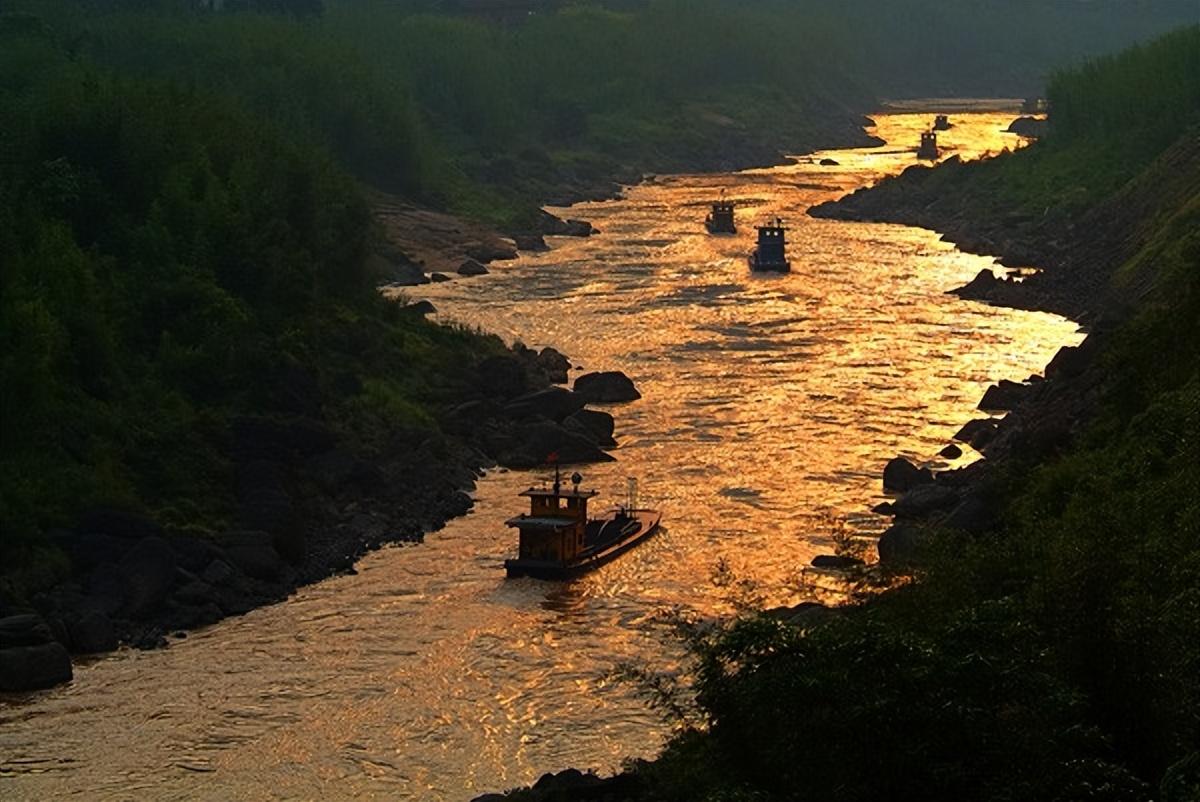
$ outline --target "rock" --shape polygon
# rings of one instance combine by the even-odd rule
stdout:
[[[505,406],[505,413],[516,419],[541,416],[557,422],[562,422],[565,418],[582,409],[587,402],[580,394],[561,387],[552,387],[528,394],[515,398]]]
[[[582,434],[588,437],[602,447],[611,447],[617,445],[614,438],[615,422],[613,416],[606,412],[587,409],[580,409],[565,419],[563,423],[568,430]]]
[[[831,158],[822,158],[819,162],[820,165],[825,166],[839,166],[839,162]]]
[[[954,444],[949,444],[940,451],[939,455],[945,458],[953,460],[962,456],[963,452],[961,448]]]
[[[214,560],[224,557],[223,552],[209,539],[184,535],[170,535],[166,539],[177,557],[177,564],[181,568],[194,573],[201,571]]]
[[[896,566],[911,562],[915,558],[923,539],[923,530],[915,525],[904,523],[895,523],[884,532],[880,539],[877,547],[880,563],[887,566]]]
[[[49,626],[42,616],[31,613],[13,615],[0,619],[0,650],[44,644],[53,641],[53,636]]]
[[[1038,138],[1044,135],[1047,127],[1047,121],[1029,116],[1021,116],[1012,122],[1006,130],[1011,133],[1028,138]]]
[[[579,237],[587,237],[597,233],[590,222],[586,221],[571,219],[567,219],[565,229],[562,233],[566,236]]]
[[[986,418],[973,420],[964,425],[952,438],[958,441],[964,442],[978,450],[984,449],[996,435],[997,425],[995,419]]]
[[[567,357],[552,347],[546,347],[536,355],[535,363],[546,375],[550,382],[558,384],[565,384],[568,380],[568,375],[571,365]]]
[[[509,260],[517,258],[517,251],[515,247],[500,240],[482,242],[465,249],[465,254],[470,258],[482,263],[494,261]]]
[[[934,482],[933,473],[928,468],[919,468],[903,457],[895,457],[886,464],[883,474],[883,486],[885,490],[897,492],[907,492],[918,485]]]
[[[1082,348],[1075,346],[1063,346],[1055,355],[1045,369],[1044,374],[1047,379],[1057,376],[1074,377],[1081,375],[1086,368],[1089,361],[1088,355]]]
[[[892,502],[883,502],[872,507],[872,512],[883,515],[890,515],[894,514],[894,508]]]
[[[275,547],[273,537],[269,532],[238,530],[222,533],[219,537],[220,543],[234,565],[251,577],[266,581],[274,581],[280,579],[287,571],[286,565]]]
[[[175,579],[177,556],[166,541],[159,537],[148,537],[138,542],[117,564],[125,581],[123,613],[132,618],[140,618],[153,612],[166,596]]]
[[[100,564],[119,558],[132,547],[133,541],[126,538],[93,532],[64,532],[55,535],[51,540],[67,554],[77,575],[85,576]]]
[[[838,611],[817,602],[802,602],[790,607],[779,607],[766,610],[765,614],[781,622],[797,628],[811,627],[822,623],[837,615]]]
[[[203,581],[212,585],[222,585],[227,584],[232,581],[236,574],[234,570],[228,563],[223,560],[218,559],[213,561],[210,565],[206,567],[200,577]]]
[[[429,278],[431,282],[436,283],[446,282],[452,279],[448,276],[438,272],[434,272],[429,274]]]
[[[457,271],[459,275],[466,276],[477,276],[486,275],[490,272],[485,266],[475,259],[468,259],[459,266]]]
[[[529,233],[519,233],[512,235],[518,251],[535,252],[541,252],[548,251],[549,247],[545,241],[543,235],[535,232]]]
[[[421,300],[414,303],[407,304],[401,307],[402,312],[414,315],[424,316],[438,312],[436,308],[429,300]]]
[[[71,680],[73,675],[70,658],[64,646],[56,641],[39,644],[0,649],[0,691],[20,692],[48,688]]]
[[[960,530],[974,534],[980,534],[994,529],[997,522],[993,507],[978,492],[967,495],[950,513],[943,522],[946,527]]]
[[[536,225],[536,230],[543,235],[574,236],[586,237],[596,232],[588,221],[572,220],[564,220],[542,210]]]
[[[420,266],[407,259],[390,259],[379,254],[375,254],[368,258],[368,271],[373,275],[378,276],[379,280],[401,286],[413,286],[428,283],[429,279],[424,274]]]
[[[559,462],[564,464],[612,461],[613,457],[603,451],[588,438],[568,430],[559,424],[546,420],[540,420],[520,426],[516,434],[516,446],[499,457],[498,461],[502,466],[515,469],[529,469],[545,464],[549,455],[557,453]]]
[[[864,565],[864,561],[858,558],[842,555],[818,555],[812,559],[810,563],[813,567],[827,569],[841,570]]]
[[[623,373],[618,371],[591,372],[578,377],[574,383],[574,389],[590,403],[601,403],[624,402],[640,399],[641,395],[632,381]]]
[[[923,518],[933,512],[951,507],[958,503],[960,497],[957,491],[949,487],[943,486],[937,483],[929,483],[915,486],[898,499],[893,505],[894,513],[898,518]]]
[[[977,406],[981,410],[987,410],[1008,411],[1014,409],[1024,397],[1028,388],[1025,384],[1003,379],[996,384],[990,386]]]
[[[516,397],[527,391],[529,385],[525,368],[515,356],[499,355],[484,359],[476,368],[476,384],[481,393],[488,398],[506,399]]]
[[[108,616],[99,611],[93,610],[83,613],[79,618],[68,621],[67,627],[72,651],[78,654],[91,654],[111,651],[117,648],[118,642],[113,625]]]
[[[90,573],[87,583],[88,595],[85,601],[87,607],[111,616],[121,611],[125,604],[126,582],[123,572],[113,563],[107,562],[99,565]]]
[[[535,225],[535,230],[544,235],[560,235],[564,233],[566,229],[566,222],[562,219],[542,209]]]
[[[176,589],[173,595],[173,599],[181,604],[194,606],[206,604],[213,601],[217,594],[213,587],[206,582],[199,580],[194,580]]]

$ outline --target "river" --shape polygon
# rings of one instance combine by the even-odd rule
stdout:
[[[664,510],[666,530],[612,564],[572,584],[504,579],[502,560],[514,551],[515,537],[502,522],[523,508],[515,494],[538,478],[522,472],[492,472],[479,483],[475,510],[415,546],[387,548],[363,558],[356,574],[306,587],[288,601],[194,633],[157,652],[122,651],[77,667],[73,684],[42,694],[0,703],[0,795],[7,799],[466,799],[572,765],[611,772],[625,757],[654,755],[672,729],[629,684],[611,678],[619,663],[675,673],[684,657],[659,614],[676,606],[705,616],[729,611],[729,591],[712,581],[718,563],[759,589],[769,604],[794,602],[812,591],[803,568],[815,554],[831,551],[835,531],[869,538],[887,523],[868,509],[881,499],[880,472],[896,453],[929,462],[973,411],[989,382],[1036,373],[1060,346],[1081,340],[1074,324],[1052,315],[987,307],[945,294],[993,262],[959,252],[924,229],[809,219],[803,210],[913,164],[911,149],[931,115],[893,114],[876,118],[885,147],[824,153],[788,166],[719,175],[662,176],[630,189],[619,200],[582,204],[565,213],[592,221],[602,233],[587,239],[553,239],[553,250],[494,265],[490,276],[416,288],[414,296],[432,299],[442,320],[474,325],[533,346],[554,345],[588,370],[621,369],[634,378],[645,398],[610,410],[617,416],[617,462],[581,469],[604,501],[620,496],[627,475],[640,478],[642,497]],[[1002,131],[1014,114],[962,113],[940,141],[966,159],[1018,144]],[[778,215],[789,221],[791,274],[750,275],[746,262],[755,222]],[[738,203],[739,235],[710,237],[701,226],[709,202],[723,192]]]

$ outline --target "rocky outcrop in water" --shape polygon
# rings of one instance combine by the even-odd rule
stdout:
[[[614,403],[634,401],[642,397],[631,379],[620,371],[606,371],[583,374],[575,380],[574,389],[581,396],[594,403]]]

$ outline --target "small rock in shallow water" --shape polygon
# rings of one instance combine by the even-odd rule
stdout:
[[[962,456],[963,453],[961,448],[953,444],[949,444],[939,452],[939,455],[948,459],[957,459]]]

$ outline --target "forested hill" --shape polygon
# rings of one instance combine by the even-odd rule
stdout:
[[[1048,73],[1087,54],[1107,52],[1200,16],[1194,3],[1170,0],[1070,3],[981,0],[966,3],[788,0],[652,0],[640,3],[521,3],[517,20],[495,21],[505,2],[386,2],[382,0],[245,0],[209,4],[195,0],[114,0],[99,4],[65,0],[10,0],[9,11],[33,15],[48,38],[77,62],[129,76],[170,81],[230,98],[303,142],[328,150],[349,172],[372,185],[504,224],[527,220],[534,205],[653,171],[730,167],[774,159],[779,152],[852,141],[858,118],[879,97],[964,94],[1021,96],[1040,93]]]

